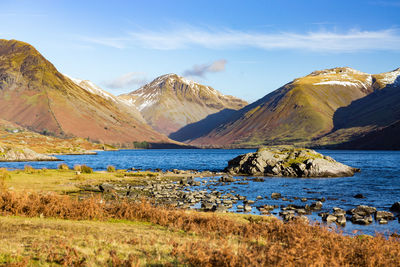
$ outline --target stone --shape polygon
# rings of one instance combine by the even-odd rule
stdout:
[[[338,216],[336,221],[338,225],[339,224],[341,226],[345,226],[346,224],[346,217],[344,216]]]
[[[281,194],[279,193],[274,192],[274,193],[271,194],[271,198],[273,199],[277,199],[281,198]]]
[[[375,220],[379,220],[378,221],[382,219],[389,220],[394,220],[395,218],[394,214],[390,212],[384,211],[377,211],[375,214]]]
[[[365,196],[361,194],[357,194],[353,196],[355,197],[353,198],[361,199],[365,198]]]
[[[321,210],[321,209],[323,205],[324,204],[320,201],[316,201],[318,202],[315,202],[310,205],[310,209],[313,210]]]
[[[307,202],[309,200],[306,198],[301,198],[301,202]]]
[[[388,221],[384,219],[380,219],[379,222],[379,224],[387,224],[388,222]]]
[[[363,216],[362,215],[354,214],[351,218],[352,223],[357,224],[363,225],[367,225],[373,222],[372,216],[371,215],[367,215]]]
[[[244,205],[244,211],[246,212],[250,212],[252,209],[253,208],[249,205]]]
[[[323,221],[326,221],[328,223],[336,222],[337,218],[337,217],[330,214],[329,213],[326,217],[322,217]]]
[[[400,214],[400,202],[397,202],[395,203],[391,206],[390,211],[397,212],[399,212]]]
[[[229,161],[225,171],[230,174],[235,175],[273,176],[296,177],[338,177],[353,176],[355,172],[361,171],[359,169],[348,166],[338,162],[329,157],[320,154],[313,150],[296,148],[289,146],[276,146],[274,147],[267,147],[258,149],[257,152],[241,155]]]
[[[376,211],[376,209],[377,208],[364,205],[359,205],[354,209],[348,210],[347,213],[351,215],[356,214],[363,216],[368,215],[374,214]]]
[[[223,176],[218,180],[221,182],[234,182],[237,180],[231,176]]]

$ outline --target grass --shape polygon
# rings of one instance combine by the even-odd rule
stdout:
[[[4,169],[0,169],[0,176],[8,176],[3,181],[5,187],[11,190],[20,192],[22,191],[45,192],[71,193],[80,191],[82,186],[89,185],[97,185],[105,182],[138,184],[142,183],[146,180],[156,176],[156,173],[148,172],[136,172],[134,176],[129,176],[130,173],[123,171],[110,172],[100,171],[89,173],[85,173],[83,172],[77,175],[75,170],[57,169],[35,169],[27,165],[24,170],[20,170],[8,171]],[[128,177],[124,175],[128,173]]]
[[[3,191],[0,195],[0,242],[7,245],[0,247],[0,258],[4,264],[13,263],[43,265],[61,264],[66,265],[102,265],[123,266],[159,264],[207,266],[294,266],[396,266],[400,265],[400,241],[398,237],[384,238],[380,236],[364,238],[344,236],[329,229],[297,222],[285,223],[268,217],[240,215],[227,215],[180,210],[167,207],[154,207],[150,203],[119,200],[104,203],[98,197],[79,201],[71,197],[52,194],[27,194]]]

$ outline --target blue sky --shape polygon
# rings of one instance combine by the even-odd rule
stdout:
[[[400,67],[400,0],[316,1],[312,0],[248,1],[182,1],[62,1],[41,1],[0,0],[0,38],[22,40],[33,45],[62,72],[74,77],[91,80],[110,92],[117,94],[133,91],[158,76],[168,73],[176,73],[211,86],[225,94],[235,95],[252,102],[297,77],[304,76],[315,70],[343,66],[348,66],[369,73],[386,72]]]

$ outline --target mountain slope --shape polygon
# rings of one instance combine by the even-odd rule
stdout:
[[[341,143],[347,142],[351,140],[356,140],[371,132],[381,132],[382,128],[391,125],[400,120],[400,69],[393,70],[395,71],[372,75],[374,92],[360,99],[353,101],[350,105],[338,109],[333,118],[334,128],[330,133],[316,141],[316,145],[321,145]],[[384,135],[388,135],[390,130],[396,128],[390,127],[384,131]],[[378,147],[378,144],[365,144],[365,146]],[[365,137],[363,140],[367,140]]]
[[[400,150],[400,144],[399,140],[400,132],[400,121],[398,121],[388,126],[371,131],[361,137],[355,139],[338,145],[334,146],[334,148],[345,149],[360,149],[377,150],[375,149],[384,150]]]
[[[230,121],[220,125],[208,134],[192,141],[191,144],[206,145],[225,145],[254,146],[262,144],[280,144],[285,143],[308,142],[329,133],[334,127],[333,116],[339,108],[347,106],[353,101],[369,95],[374,89],[372,75],[360,72],[350,68],[335,68],[321,71],[316,71],[307,76],[296,79],[253,103],[240,110],[231,117]]]
[[[12,40],[0,40],[0,118],[13,122],[32,130],[63,137],[77,136],[112,144],[131,144],[135,141],[162,142],[170,142],[167,138],[136,119],[128,113],[122,112],[116,103],[82,88],[63,75],[32,46],[23,42]]]
[[[119,96],[127,100],[136,105],[148,124],[152,126],[155,130],[168,135],[178,130],[188,124],[196,122],[210,115],[225,109],[240,109],[248,103],[240,99],[230,96],[223,95],[214,89],[186,79],[175,74],[168,74],[159,77],[150,83],[133,92]]]
[[[66,77],[73,81],[73,82],[87,91],[91,93],[99,96],[109,101],[111,101],[115,103],[122,112],[127,113],[137,120],[143,123],[147,123],[146,122],[141,114],[138,110],[135,105],[134,105],[130,102],[126,100],[116,96],[104,90],[92,82],[88,80],[84,80],[71,77],[65,74],[63,75],[66,76]]]

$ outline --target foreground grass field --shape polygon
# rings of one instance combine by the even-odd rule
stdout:
[[[99,194],[80,200],[75,196],[60,194],[79,190],[80,184],[123,180],[130,179],[139,183],[149,179],[161,179],[153,173],[139,173],[134,176],[125,176],[123,172],[100,172],[81,175],[78,180],[74,171],[66,170],[33,170],[25,167],[25,170],[10,172],[2,170],[3,183],[0,192],[0,265],[11,266],[132,266],[155,265],[234,266],[365,266],[400,266],[400,238],[396,235],[386,238],[379,236],[344,236],[330,229],[297,221],[285,223],[272,217],[231,214],[208,213],[157,206],[145,200],[110,199],[106,200]]]
[[[70,197],[53,194],[2,192],[0,196],[0,241],[3,245],[0,250],[1,264],[11,264],[23,266],[56,264],[82,266],[108,265],[113,266],[129,266],[153,264],[186,264],[200,266],[256,266],[275,265],[282,266],[293,265],[342,266],[346,265],[363,266],[400,266],[400,241],[398,237],[391,237],[387,239],[383,237],[358,236],[354,237],[345,236],[328,229],[299,222],[285,223],[269,217],[241,215],[207,213],[174,209],[169,207],[156,207],[147,202],[122,200],[104,201],[98,197],[89,198],[81,201]]]

